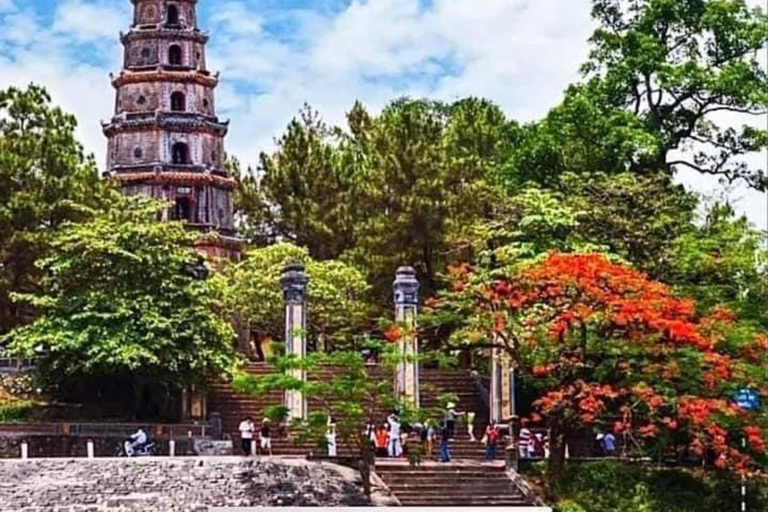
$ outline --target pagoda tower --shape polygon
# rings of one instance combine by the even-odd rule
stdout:
[[[134,5],[133,25],[129,31],[120,35],[124,50],[123,70],[116,76],[110,75],[116,92],[115,115],[109,123],[103,123],[103,130],[108,140],[106,177],[118,180],[124,194],[141,194],[165,200],[172,205],[163,215],[164,220],[180,220],[201,233],[198,245],[202,251],[213,257],[238,259],[240,243],[234,232],[232,192],[236,184],[225,168],[224,139],[228,130],[228,122],[220,121],[216,114],[214,91],[218,83],[218,75],[211,75],[206,66],[205,47],[209,37],[197,27],[196,8],[197,0],[130,0]]]

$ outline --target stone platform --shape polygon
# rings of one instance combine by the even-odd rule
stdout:
[[[131,511],[154,512],[189,511],[203,512],[214,506],[353,506],[370,504],[362,492],[356,472],[338,465],[297,460],[227,457],[199,458],[89,459],[40,459],[0,461],[0,512],[126,512]]]

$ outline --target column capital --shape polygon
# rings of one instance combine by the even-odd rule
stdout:
[[[309,281],[309,277],[306,273],[304,264],[298,261],[288,263],[284,268],[283,275],[281,280],[282,290],[283,288],[285,302],[290,304],[305,303],[307,300],[307,289]]]
[[[414,306],[418,305],[418,294],[420,286],[419,282],[416,277],[416,272],[414,268],[405,266],[398,269],[396,273],[396,277],[393,286],[395,304],[398,306]]]

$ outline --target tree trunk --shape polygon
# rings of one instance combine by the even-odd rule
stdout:
[[[367,496],[371,496],[371,467],[374,465],[375,461],[367,435],[361,440],[360,449],[360,470],[361,478],[365,495]]]
[[[566,442],[564,429],[559,422],[553,422],[550,428],[550,458],[547,473],[547,477],[550,487],[556,488],[562,474],[565,463],[565,456]]]
[[[360,472],[364,491],[365,495],[369,497],[371,494],[371,468],[368,461],[365,459],[360,459]]]

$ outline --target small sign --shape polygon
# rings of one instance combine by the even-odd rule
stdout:
[[[737,405],[742,409],[750,411],[756,411],[760,406],[760,397],[757,391],[752,389],[742,389],[734,398]]]
[[[191,188],[187,187],[177,187],[176,191],[177,195],[187,195],[191,194],[192,190]]]

